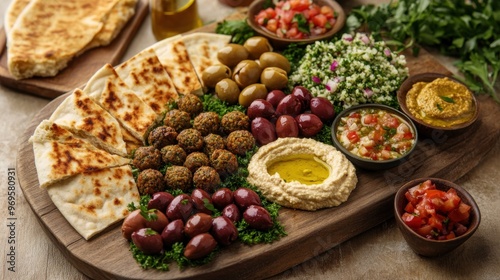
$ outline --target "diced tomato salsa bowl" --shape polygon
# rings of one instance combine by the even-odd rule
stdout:
[[[480,211],[473,197],[462,187],[452,182],[438,178],[418,178],[405,183],[396,193],[394,201],[394,213],[396,222],[404,238],[415,253],[425,257],[436,257],[447,253],[455,249],[471,237],[479,226],[481,219]]]
[[[279,49],[286,47],[289,43],[311,43],[317,40],[323,40],[331,37],[343,28],[346,20],[346,16],[344,10],[336,1],[330,0],[283,0],[268,6],[275,1],[263,0],[255,0],[249,7],[247,21],[249,25],[253,28],[255,32],[269,39],[274,48]]]

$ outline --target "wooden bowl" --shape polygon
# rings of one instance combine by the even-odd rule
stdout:
[[[458,185],[447,180],[436,178],[419,178],[405,183],[396,193],[394,201],[394,213],[396,222],[404,238],[412,250],[419,255],[427,257],[436,257],[448,253],[461,245],[472,236],[479,226],[481,218],[480,211],[474,199],[465,189]],[[435,184],[437,189],[446,191],[450,188],[454,188],[462,201],[471,206],[470,219],[470,224],[468,230],[464,234],[449,240],[434,240],[428,239],[418,234],[412,229],[404,223],[401,217],[404,212],[404,209],[408,201],[405,196],[406,191],[415,186],[427,180],[431,180]]]
[[[402,111],[410,117],[415,123],[421,136],[428,136],[444,134],[451,136],[462,132],[476,122],[479,114],[479,105],[473,93],[472,95],[474,112],[472,117],[469,121],[456,125],[445,127],[433,125],[422,120],[411,113],[407,106],[406,101],[407,94],[414,84],[418,82],[431,82],[437,79],[446,77],[453,81],[461,84],[465,86],[462,82],[448,75],[437,73],[424,73],[420,74],[414,75],[406,79],[402,84],[397,93],[397,99]]]
[[[314,3],[321,5],[327,5],[331,7],[334,11],[337,17],[336,18],[337,20],[333,28],[324,34],[303,39],[291,39],[281,38],[256,23],[255,16],[262,10],[264,5],[267,0],[255,0],[250,5],[248,11],[247,23],[252,27],[255,32],[261,36],[268,38],[274,49],[283,49],[288,45],[292,43],[299,43],[306,44],[311,43],[318,40],[322,40],[330,38],[342,29],[345,23],[346,19],[346,15],[342,7],[336,1],[330,0],[314,0]]]

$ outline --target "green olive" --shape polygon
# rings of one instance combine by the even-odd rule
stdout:
[[[235,66],[241,61],[246,59],[250,56],[246,48],[241,45],[237,44],[231,44],[233,43],[229,44],[218,50],[217,56],[218,60],[223,64],[231,68]]]
[[[240,93],[240,90],[238,86],[232,79],[228,78],[224,78],[215,85],[215,92],[218,98],[223,101],[227,102],[232,105],[237,104]]]
[[[232,78],[240,88],[244,88],[249,85],[256,83],[259,81],[262,70],[258,63],[253,60],[243,60],[234,68]]]
[[[256,83],[250,85],[246,87],[241,91],[239,96],[238,101],[241,106],[248,107],[254,100],[259,99],[265,99],[268,93],[268,91],[265,85],[260,83]]]
[[[249,38],[248,38],[243,45],[248,51],[250,55],[249,57],[252,59],[259,59],[262,53],[267,52],[273,51],[272,47],[267,38],[260,36],[254,36]]]
[[[202,80],[203,84],[207,87],[214,88],[217,83],[221,80],[225,78],[231,78],[232,74],[232,72],[230,68],[225,65],[221,64],[215,64],[217,65],[212,65],[206,68],[202,73]]]
[[[288,73],[290,73],[291,69],[291,67],[290,63],[287,58],[280,54],[273,52],[266,52],[261,55],[259,59],[260,63],[260,65],[263,69],[269,67],[276,67],[280,68],[284,70]]]
[[[277,89],[283,89],[288,83],[288,76],[285,70],[282,69],[277,67],[267,67],[262,71],[260,79],[260,82],[264,84],[269,91]]]

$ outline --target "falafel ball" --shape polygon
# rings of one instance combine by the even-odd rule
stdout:
[[[178,145],[182,148],[189,154],[189,153],[202,150],[204,144],[203,139],[203,135],[202,137],[201,132],[195,129],[191,128],[187,129],[185,129],[178,134],[177,139]]]
[[[221,126],[224,133],[228,134],[234,131],[239,130],[248,130],[250,126],[250,120],[248,116],[244,113],[240,111],[231,111],[222,116],[221,121]]]
[[[192,127],[190,114],[186,112],[178,109],[174,109],[169,111],[165,114],[165,116],[163,122],[165,126],[168,126],[174,128],[177,133],[179,133],[183,130]]]
[[[203,104],[200,98],[197,96],[193,94],[186,94],[181,96],[177,102],[177,105],[178,109],[187,112],[193,118],[197,115],[203,111]]]
[[[211,133],[204,137],[204,143],[203,152],[210,158],[214,150],[219,149],[224,149],[225,147],[225,143],[223,137],[217,134],[215,134]]]
[[[183,166],[187,167],[193,174],[199,167],[204,166],[209,166],[210,162],[208,156],[206,155],[202,152],[193,152],[188,155],[187,156]]]
[[[235,173],[238,169],[238,163],[236,155],[229,151],[224,149],[216,149],[213,153],[210,159],[210,164],[219,174],[222,177]]]
[[[162,157],[163,162],[167,164],[174,165],[183,165],[186,159],[187,155],[185,151],[178,145],[169,145],[164,147],[160,150]]]
[[[226,140],[226,148],[231,152],[238,155],[245,155],[247,151],[248,151],[254,148],[256,144],[255,138],[253,137],[252,133],[246,130],[238,130],[230,133]]]
[[[199,168],[198,168],[194,174],[193,175],[193,183],[195,188],[199,188],[204,190],[207,192],[212,193],[217,188],[221,181],[218,173],[213,167],[207,166],[203,166]]]
[[[178,134],[175,129],[169,126],[160,126],[153,129],[148,136],[148,143],[156,148],[156,149],[161,150],[164,146],[176,144],[176,138]]]
[[[162,156],[160,151],[153,146],[143,146],[135,149],[134,157],[132,163],[134,166],[141,170],[150,169],[160,169],[162,162]]]
[[[171,166],[166,169],[164,180],[167,187],[174,190],[179,189],[183,191],[188,191],[192,187],[193,177],[191,171],[187,168],[183,166]]]
[[[165,184],[164,180],[163,175],[160,171],[153,169],[145,169],[138,174],[137,181],[137,186],[138,190],[141,195],[145,195],[147,194],[151,195],[157,192],[163,191],[165,188]]]
[[[214,112],[202,112],[194,118],[193,124],[193,128],[194,128],[200,131],[203,136],[205,136],[211,133],[218,133],[220,128],[220,118],[218,114]]]

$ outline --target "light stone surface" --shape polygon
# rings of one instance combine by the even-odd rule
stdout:
[[[482,222],[476,233],[463,245],[449,254],[442,257],[431,259],[419,257],[410,250],[396,226],[393,218],[313,258],[272,278],[275,279],[457,279],[500,279],[500,219],[498,203],[500,202],[500,140],[476,168],[457,182],[467,189],[477,201],[482,213]],[[20,93],[0,85],[0,184],[0,220],[2,224],[0,231],[0,279],[89,279],[69,263],[44,233],[18,185],[16,191],[16,272],[7,271],[9,230],[7,226],[7,168],[15,168],[18,144],[17,140],[33,116],[47,104],[49,100]],[[221,19],[232,13],[234,9],[220,5],[217,0],[198,0],[203,21],[207,23]],[[154,42],[148,16],[122,59],[126,60]],[[11,0],[1,0],[0,5],[0,22],[3,22],[5,10]],[[379,2],[372,0],[362,0],[350,1],[338,1],[354,6],[358,3]],[[451,68],[452,59],[440,57],[440,61]],[[328,240],[323,241],[328,245]]]

